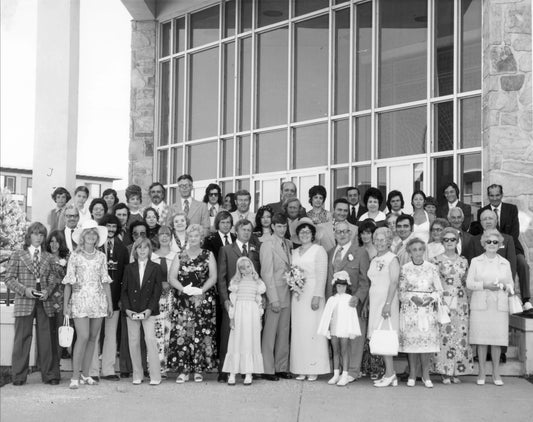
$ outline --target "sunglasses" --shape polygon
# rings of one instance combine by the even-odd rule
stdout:
[[[443,238],[442,241],[445,242],[453,242],[457,241],[457,238]]]
[[[219,196],[219,194],[215,192],[213,193],[209,193],[209,196]]]
[[[492,244],[497,245],[499,244],[499,241],[497,240],[487,240],[484,242],[488,245]]]

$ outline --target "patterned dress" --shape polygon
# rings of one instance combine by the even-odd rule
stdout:
[[[440,326],[441,346],[440,352],[435,355],[434,366],[436,372],[448,376],[454,376],[467,375],[473,373],[473,354],[469,342],[469,306],[466,291],[466,276],[469,262],[463,257],[459,256],[454,260],[444,255],[439,255],[431,261],[438,267],[443,289],[443,302],[449,307],[451,323]]]
[[[214,286],[202,295],[191,296],[174,289],[174,308],[171,314],[171,327],[169,349],[167,362],[168,368],[180,373],[199,373],[212,370],[217,367],[215,334],[216,330],[216,306],[215,291]],[[190,284],[194,287],[201,288],[209,277],[209,250],[204,250],[195,258],[190,258],[186,249],[180,255],[180,264],[178,272],[178,280],[184,287]]]
[[[313,209],[309,211],[307,211],[307,217],[311,218],[314,224],[319,224],[329,222],[327,221],[332,221],[332,216],[329,212],[322,208],[319,212],[317,212]]]
[[[87,259],[82,252],[78,252],[74,253],[70,256],[67,268],[67,273],[62,283],[72,285],[72,292],[69,305],[72,318],[101,318],[107,316],[107,298],[105,293],[104,284],[109,283],[113,281],[108,274],[107,265],[107,258],[105,254],[99,251],[95,251],[96,256],[92,259]]]
[[[437,303],[442,291],[439,274],[436,266],[424,260],[420,265],[409,262],[402,266],[399,283],[399,297],[401,305],[400,312],[399,343],[399,351],[406,353],[429,353],[440,352],[440,336],[439,325],[437,321]],[[412,300],[415,296],[429,303],[417,306]]]

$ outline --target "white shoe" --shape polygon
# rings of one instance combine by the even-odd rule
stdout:
[[[340,379],[340,374],[335,374],[328,382],[329,385],[332,385],[337,384],[337,383]]]
[[[180,374],[179,375],[176,380],[176,383],[181,384],[187,381],[189,381],[189,374],[182,374],[184,373]]]
[[[307,378],[308,381],[313,382],[317,380],[318,376],[316,375],[308,375]]]
[[[71,379],[69,387],[69,389],[78,389],[79,387],[79,380],[75,379]]]
[[[161,380],[150,380],[149,386],[150,385],[155,386],[161,384]]]
[[[347,378],[349,383],[353,383],[352,382],[356,381],[356,378],[350,375],[348,375]]]
[[[234,386],[236,382],[236,379],[235,374],[230,374],[228,377],[227,384],[231,386]]]
[[[306,376],[304,375],[297,375],[299,376],[295,377],[295,380],[300,381],[301,381],[305,380]]]
[[[252,384],[252,374],[246,374],[245,377],[243,384],[246,386],[248,386]]]
[[[532,309],[533,309],[533,305],[528,301],[523,304],[523,311],[528,311]]]
[[[142,380],[138,379],[134,380],[132,382],[133,385],[140,385],[142,382]]]
[[[338,386],[346,386],[349,382],[348,375],[344,374],[342,374],[338,382],[335,384]]]

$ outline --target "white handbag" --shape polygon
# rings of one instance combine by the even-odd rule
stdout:
[[[70,347],[72,343],[74,334],[74,328],[69,325],[69,318],[66,314],[64,317],[63,326],[59,327],[58,333],[59,341],[59,347]]]
[[[375,355],[394,356],[398,355],[399,345],[398,334],[396,330],[393,330],[390,318],[387,318],[389,329],[382,329],[384,318],[382,317],[378,326],[372,333],[369,343],[371,354]]]
[[[517,295],[511,295],[508,297],[509,313],[510,315],[517,314],[523,312],[522,303],[520,299]]]

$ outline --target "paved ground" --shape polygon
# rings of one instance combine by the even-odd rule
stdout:
[[[117,382],[103,381],[97,386],[80,386],[79,390],[68,390],[68,373],[62,373],[64,378],[58,387],[41,384],[39,372],[30,376],[27,385],[18,388],[10,384],[0,388],[0,418],[2,422],[49,421],[188,421],[289,421],[436,421],[457,422],[500,421],[533,422],[533,385],[521,378],[504,377],[505,387],[496,387],[490,381],[483,387],[475,385],[475,377],[465,377],[463,384],[447,386],[436,382],[434,389],[426,389],[419,382],[415,388],[407,388],[404,383],[395,388],[376,389],[368,379],[358,381],[343,388],[326,385],[327,378],[321,378],[315,383],[286,380],[277,382],[257,381],[249,388],[239,384],[233,388],[216,382],[213,375],[199,385],[192,382],[177,386],[172,378],[155,387],[145,383],[137,387],[125,380]]]

